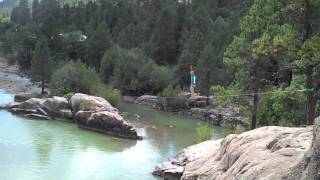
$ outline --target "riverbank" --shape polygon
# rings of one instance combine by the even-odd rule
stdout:
[[[39,93],[40,89],[37,85],[32,83],[27,77],[23,76],[21,76],[21,74],[17,65],[9,65],[6,59],[2,57],[0,57],[0,81],[1,81],[0,85],[0,89],[2,89],[11,94],[28,93]]]
[[[178,114],[184,116],[189,117],[203,121],[213,125],[229,128],[237,128],[244,129],[248,126],[243,118],[240,113],[240,108],[236,107],[224,107],[214,106],[207,102],[214,100],[209,97],[197,95],[192,97],[190,93],[183,93],[175,97],[162,97],[150,95],[144,95],[139,97],[127,96],[123,97],[124,101],[141,105],[144,105],[167,112]]]

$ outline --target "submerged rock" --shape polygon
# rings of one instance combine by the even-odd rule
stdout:
[[[281,179],[287,176],[289,170],[298,164],[303,158],[306,153],[310,148],[312,141],[312,127],[302,128],[272,127],[264,127],[250,131],[237,135],[229,135],[219,144],[200,144],[187,148],[180,154],[168,162],[174,165],[181,165],[184,169],[181,179],[191,180],[192,179],[213,179],[217,180],[232,179]],[[203,152],[199,156],[192,159],[186,159],[186,155],[181,156],[187,149],[195,154],[198,151]],[[165,168],[162,168],[161,173],[154,173],[162,175],[165,174]],[[207,148],[204,152],[200,150]]]

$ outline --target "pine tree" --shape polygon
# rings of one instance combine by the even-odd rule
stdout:
[[[32,7],[32,20],[35,22],[39,22],[41,17],[41,9],[40,5],[39,0],[33,0]]]
[[[23,26],[27,24],[29,22],[30,18],[30,11],[29,7],[28,2],[27,0],[21,0],[18,6],[13,9],[11,15],[11,20],[18,25]]]
[[[44,88],[45,90],[45,81],[49,80],[49,79],[51,72],[50,52],[47,42],[44,38],[40,37],[36,45],[34,55],[31,64],[31,71],[32,79],[36,81],[41,81],[42,85],[42,88],[41,93],[43,94],[45,93]]]
[[[253,102],[252,105],[252,118],[251,127],[252,129],[256,128],[257,118],[257,110],[259,101],[259,97],[258,93],[262,90],[264,90],[266,86],[272,84],[273,77],[272,76],[273,73],[271,67],[273,63],[275,55],[271,45],[274,40],[276,34],[281,31],[280,20],[279,16],[282,9],[282,3],[274,0],[256,0],[254,4],[250,9],[247,15],[241,20],[240,25],[241,33],[235,37],[233,41],[227,49],[224,56],[224,62],[231,68],[235,68],[235,82],[240,85],[243,91],[252,93]]]
[[[107,50],[112,46],[112,42],[110,32],[107,25],[104,23],[103,23],[99,25],[95,31],[89,38],[87,42],[86,48],[87,56],[86,60],[87,64],[91,65],[97,69],[98,70],[99,70],[101,58],[102,58],[106,50]]]

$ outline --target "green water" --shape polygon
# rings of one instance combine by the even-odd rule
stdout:
[[[127,118],[139,128],[139,133],[144,135],[145,139],[141,141],[134,141],[114,138],[104,135],[80,129],[74,124],[56,121],[42,121],[27,119],[13,115],[6,111],[0,111],[0,180],[101,180],[114,180],[140,180],[157,179],[151,173],[155,165],[173,156],[184,148],[192,144],[196,141],[196,128],[202,124],[202,122],[154,110],[148,107],[124,103],[120,105],[120,110],[131,113],[139,114],[140,118],[130,114]],[[217,139],[222,137],[226,130],[221,128],[215,127],[213,131],[213,139]],[[0,91],[0,104],[13,101],[13,97]],[[167,126],[174,125],[173,129]]]

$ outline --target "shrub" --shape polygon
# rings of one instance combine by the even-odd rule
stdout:
[[[58,95],[63,95],[69,100],[74,93],[68,93],[71,92],[75,92],[89,94],[99,96],[104,98],[109,101],[113,105],[117,105],[121,99],[121,94],[118,92],[112,89],[112,87],[104,85],[100,79],[99,75],[96,73],[94,69],[80,62],[73,62],[71,61],[60,67],[52,76],[52,80],[50,84],[51,89],[53,94]]]
[[[174,86],[171,85],[167,86],[167,87],[163,89],[163,91],[159,93],[159,96],[166,97],[173,97],[178,95],[181,91],[180,87],[173,88],[173,87]]]
[[[70,92],[78,92],[83,93],[90,94],[90,90],[92,86],[98,83],[100,83],[100,80],[99,75],[95,72],[94,68],[89,67],[86,65],[80,62],[76,62],[70,61],[54,72],[51,79],[52,79],[50,86],[53,93],[54,94],[59,95],[61,96]]]
[[[126,50],[118,48],[110,48],[105,54],[103,59],[102,59],[100,71],[102,79],[106,82],[110,82],[115,87],[122,91],[122,93],[126,94],[141,95],[139,94],[149,93],[156,94],[160,92],[169,85],[172,78],[173,71],[169,68],[165,66],[160,66],[154,63],[152,59],[148,58],[141,49],[136,49]]]
[[[63,97],[67,99],[69,102],[71,98],[75,93],[71,92],[70,92],[66,94],[63,96]]]
[[[93,95],[94,93],[95,95],[103,98],[109,101],[113,106],[117,106],[122,99],[121,93],[119,91],[115,90],[110,86],[105,85],[101,83],[98,84],[96,84],[91,90]]]

